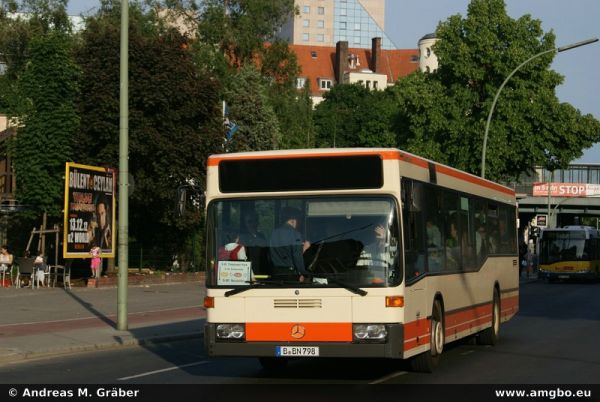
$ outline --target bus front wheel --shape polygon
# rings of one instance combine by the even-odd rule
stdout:
[[[410,361],[411,367],[413,371],[431,373],[438,366],[444,346],[445,340],[443,314],[441,304],[437,299],[434,303],[431,320],[430,337],[430,350],[414,357]]]
[[[494,292],[492,310],[492,323],[491,327],[484,330],[480,333],[479,338],[479,343],[483,345],[494,345],[498,342],[499,338],[500,324],[501,319],[500,316],[500,299],[499,294],[497,289],[495,289]]]

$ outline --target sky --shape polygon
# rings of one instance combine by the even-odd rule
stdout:
[[[508,14],[515,19],[527,14],[542,21],[543,32],[554,31],[557,46],[563,46],[587,39],[600,37],[600,0],[505,0]],[[434,32],[439,22],[446,20],[449,16],[459,14],[466,17],[469,0],[386,0],[385,32],[399,49],[417,48],[419,39],[426,34]],[[559,53],[555,57],[552,68],[565,77],[563,83],[557,89],[557,96],[561,102],[568,102],[584,114],[592,114],[595,118],[600,119],[600,79],[595,66],[600,66],[600,41],[593,44]],[[69,0],[69,13],[73,15],[93,13],[100,0]],[[600,142],[586,150],[581,158],[571,162],[576,163],[600,163]]]

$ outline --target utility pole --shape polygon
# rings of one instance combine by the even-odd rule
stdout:
[[[128,329],[127,316],[128,259],[128,201],[129,191],[128,176],[129,172],[128,163],[128,53],[128,28],[129,24],[128,11],[128,0],[121,0],[121,7],[120,82],[120,124],[119,147],[119,206],[118,241],[118,315],[117,330],[124,331]]]

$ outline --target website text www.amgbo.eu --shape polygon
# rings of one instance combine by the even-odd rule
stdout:
[[[496,397],[501,398],[546,398],[550,400],[558,398],[592,398],[592,391],[583,389],[575,390],[557,388],[555,389],[550,389],[512,390],[496,390],[495,393]]]

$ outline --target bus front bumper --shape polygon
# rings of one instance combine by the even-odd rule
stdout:
[[[337,358],[341,357],[362,358],[391,358],[400,359],[404,358],[403,350],[404,332],[402,324],[387,324],[388,335],[385,342],[376,343],[372,342],[272,342],[246,342],[240,341],[236,342],[216,341],[216,324],[206,323],[204,333],[204,342],[208,355],[212,357],[223,356],[250,357],[276,357],[276,348],[281,346],[318,347],[320,357],[326,357]]]
[[[590,271],[576,272],[559,272],[539,270],[538,273],[538,278],[543,279],[555,280],[560,279],[594,279],[599,277],[596,273]]]

